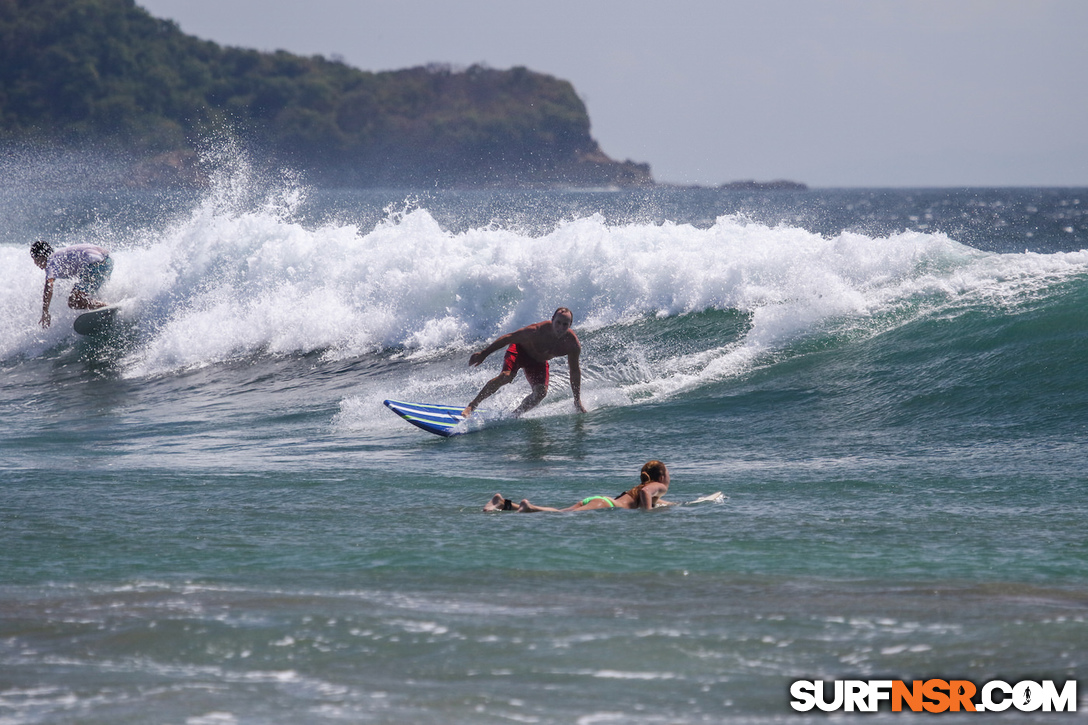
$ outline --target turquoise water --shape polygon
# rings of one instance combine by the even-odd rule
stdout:
[[[718,191],[405,193],[314,190],[235,169],[198,195],[135,192],[91,183],[47,184],[59,171],[23,162],[0,201],[10,222],[0,247],[0,482],[0,723],[568,723],[804,722],[789,706],[790,681],[820,678],[1084,679],[1088,662],[1088,480],[1082,460],[1088,429],[1088,190],[837,190],[760,194]],[[428,436],[382,407],[384,398],[465,403],[499,367],[498,357],[469,369],[467,355],[501,332],[544,318],[558,305],[571,306],[583,348],[585,416],[574,413],[563,360],[553,363],[551,395],[531,415],[448,440]],[[37,328],[42,280],[23,243],[35,237],[104,243],[117,259],[108,295],[129,305],[113,336],[90,340],[71,332],[71,312],[55,304],[53,328]],[[676,502],[722,490],[726,500],[662,510],[528,516],[479,510],[495,492],[554,506],[630,487],[649,457],[668,463]],[[511,409],[528,390],[521,381],[487,402],[493,410]],[[1072,717],[1021,713],[1018,722]]]

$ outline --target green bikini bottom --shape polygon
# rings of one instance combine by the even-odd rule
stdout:
[[[608,503],[610,508],[614,508],[615,506],[614,502],[608,497],[598,495],[589,497],[582,500],[581,505],[586,505],[590,502],[597,499],[604,500]]]

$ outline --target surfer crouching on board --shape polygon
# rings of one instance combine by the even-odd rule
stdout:
[[[571,506],[561,509],[534,505],[526,499],[517,504],[497,493],[484,507],[483,511],[497,511],[510,510],[526,513],[541,512],[580,511],[615,508],[648,510],[658,506],[673,505],[660,499],[667,493],[670,479],[665,464],[657,460],[651,460],[642,467],[640,474],[640,484],[613,498],[606,496],[590,496]]]
[[[41,327],[49,327],[51,320],[49,308],[53,294],[53,286],[56,279],[77,279],[68,299],[68,306],[73,309],[96,309],[107,305],[94,297],[102,285],[111,277],[113,262],[107,250],[97,245],[85,244],[70,246],[56,250],[47,242],[40,240],[31,245],[30,252],[35,264],[46,272],[46,277],[43,298],[42,316],[40,321]]]
[[[547,394],[549,379],[549,360],[560,355],[567,355],[570,382],[576,409],[581,412],[587,412],[580,398],[581,374],[579,360],[581,345],[572,329],[573,315],[568,308],[560,307],[553,314],[552,319],[528,325],[498,338],[486,347],[470,356],[469,366],[478,366],[493,352],[506,347],[502,372],[487,383],[462,412],[468,418],[482,401],[513,380],[519,370],[524,370],[526,377],[533,390],[514,411],[514,416],[519,416],[539,404]]]

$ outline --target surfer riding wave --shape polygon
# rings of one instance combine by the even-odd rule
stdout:
[[[30,252],[35,264],[46,272],[46,278],[43,293],[42,315],[40,321],[41,327],[49,327],[51,323],[49,308],[52,298],[55,279],[77,279],[68,299],[68,306],[73,309],[91,310],[106,306],[106,303],[96,298],[100,287],[111,277],[113,262],[107,249],[91,244],[74,245],[56,250],[47,242],[39,240],[31,245]]]
[[[579,359],[582,346],[572,328],[573,314],[567,307],[560,307],[553,314],[551,319],[528,325],[498,338],[483,349],[470,355],[469,366],[479,366],[489,355],[503,347],[507,347],[502,370],[499,375],[487,382],[475,398],[464,408],[463,415],[469,417],[481,402],[512,381],[519,370],[524,370],[532,391],[512,413],[517,417],[539,404],[547,394],[549,379],[549,360],[560,355],[567,355],[570,382],[576,409],[580,412],[587,412],[580,398],[581,374]]]

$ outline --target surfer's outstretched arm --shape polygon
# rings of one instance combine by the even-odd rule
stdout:
[[[580,358],[580,347],[567,355],[568,363],[570,383],[574,400],[574,404],[577,410],[582,413],[586,413],[587,411],[581,400],[581,374],[579,358]]]
[[[51,323],[51,319],[49,309],[53,293],[54,279],[46,278],[43,295],[42,315],[40,321],[41,326],[45,328],[49,327]]]
[[[523,343],[531,339],[533,334],[540,323],[536,323],[503,335],[497,338],[486,347],[470,355],[469,366],[478,366],[491,354],[512,344],[516,344]]]

